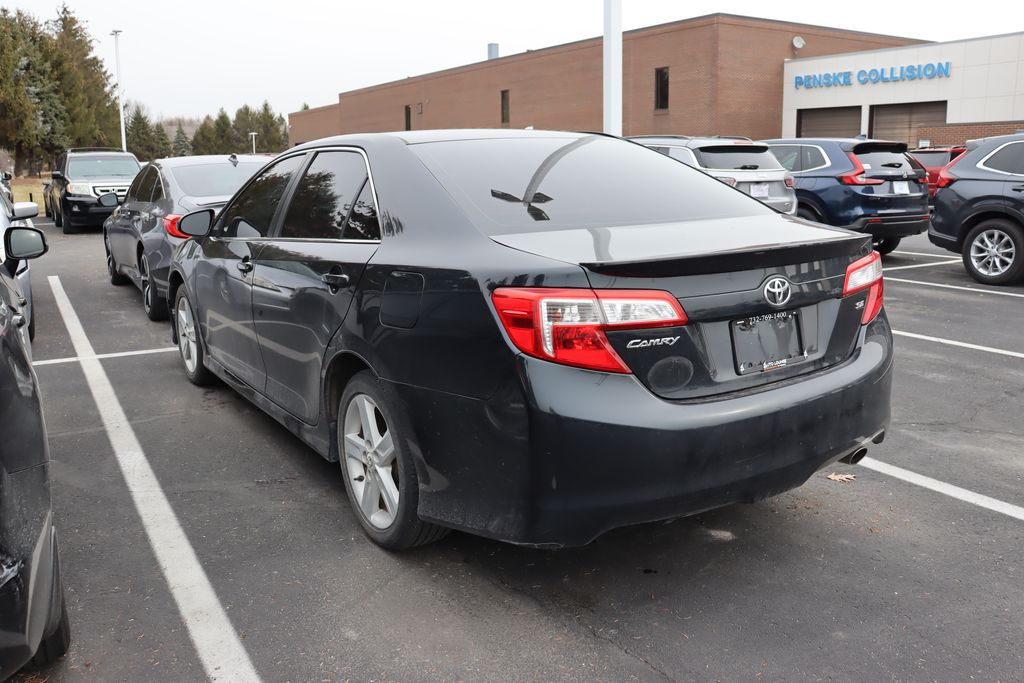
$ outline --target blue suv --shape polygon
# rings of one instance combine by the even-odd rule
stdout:
[[[765,140],[782,166],[791,172],[795,180],[798,204],[797,215],[803,218],[871,235],[876,249],[883,254],[894,251],[902,238],[925,232],[929,225],[927,172],[922,165],[907,154],[907,145],[903,143],[866,139],[797,138]]]
[[[928,234],[932,243],[961,254],[967,272],[980,283],[992,285],[1010,284],[1024,280],[1024,133],[968,141],[966,152],[940,172],[937,183],[934,220]]]

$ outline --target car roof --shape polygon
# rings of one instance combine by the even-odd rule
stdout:
[[[245,155],[205,155],[170,157],[158,159],[151,162],[163,168],[177,168],[189,166],[222,164],[230,162],[232,156],[240,163],[257,163],[264,164],[277,155],[267,154]]]
[[[434,142],[468,140],[501,139],[570,139],[594,135],[604,136],[604,133],[594,133],[563,131],[523,129],[448,129],[347,134],[310,141],[293,147],[289,151],[350,144],[361,144],[366,142],[391,140],[410,145]]]
[[[69,156],[75,155],[102,156],[123,156],[135,157],[134,153],[117,150],[91,149],[74,149],[66,151]]]
[[[917,148],[909,150],[911,153],[918,152],[948,152],[952,151],[956,149],[963,149],[965,145],[950,145],[952,146],[929,147],[921,148]]]
[[[1001,144],[1008,142],[1024,140],[1024,131],[1011,134],[966,140],[966,146],[971,150],[975,149],[979,146],[992,143]]]
[[[706,137],[643,135],[645,136],[631,136],[627,139],[644,144],[651,144],[680,145],[691,148],[699,148],[711,146],[746,146],[753,145],[764,146],[763,142],[750,140],[750,138],[734,136],[704,136]]]

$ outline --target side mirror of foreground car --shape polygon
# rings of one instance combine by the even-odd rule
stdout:
[[[214,210],[210,209],[206,209],[190,213],[182,217],[177,226],[179,231],[193,237],[203,237],[207,235],[212,227],[215,216]]]
[[[114,192],[110,192],[99,196],[97,201],[101,206],[109,208],[114,207],[123,202]]]
[[[48,246],[43,232],[37,228],[19,227],[10,227],[4,234],[3,243],[5,258],[4,266],[12,276],[16,273],[19,261],[38,258],[48,251]]]

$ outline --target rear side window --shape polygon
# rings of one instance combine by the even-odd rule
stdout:
[[[249,184],[235,199],[223,214],[219,226],[219,233],[222,237],[255,238],[267,236],[279,204],[292,176],[304,159],[304,155],[297,155],[280,161],[269,167]]]
[[[468,213],[481,217],[476,226],[487,234],[635,225],[754,215],[771,211],[767,207],[696,170],[631,143],[599,136],[567,137],[506,138],[447,141],[409,145],[411,149]]]
[[[692,166],[696,166],[697,164],[694,154],[688,148],[674,147],[670,147],[668,150],[668,155],[672,158]]]
[[[800,167],[802,171],[825,167],[829,165],[829,161],[821,150],[817,147],[805,146],[801,146]]]
[[[1001,148],[986,160],[983,165],[989,168],[1007,173],[1020,175],[1024,175],[1024,143],[1011,143]]]
[[[232,195],[254,174],[262,167],[263,162],[239,162],[237,167],[226,160],[221,163],[177,166],[169,170],[184,195],[195,197]]]
[[[149,200],[151,202],[156,202],[164,198],[165,196],[164,188],[162,179],[158,170],[153,169],[153,175],[155,179],[153,188],[153,192]]]
[[[791,171],[800,171],[800,147],[793,145],[772,145],[770,150],[784,169]]]
[[[140,188],[145,176],[144,172],[136,175],[136,176],[129,188],[127,192],[125,202],[132,202],[139,201]]]
[[[368,179],[363,185],[362,189],[350,214],[342,236],[345,239],[380,240],[380,227],[370,183]]]
[[[728,146],[706,147],[696,149],[695,154],[700,165],[704,168],[722,170],[781,170],[783,167],[767,147],[754,147],[743,145],[732,145]]]
[[[347,221],[361,189],[367,179],[367,170],[362,156],[358,153],[337,151],[318,153],[297,186],[294,196],[287,211],[281,231],[281,237],[290,238],[333,239],[343,238]]]
[[[141,182],[138,189],[137,201],[142,202],[150,202],[153,194],[154,188],[157,183],[157,172],[151,165],[143,171]]]

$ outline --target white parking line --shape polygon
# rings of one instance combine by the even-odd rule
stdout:
[[[960,260],[962,257],[935,253],[917,252],[897,250],[892,252],[893,254],[900,255],[920,256],[938,258],[943,258],[956,260]]]
[[[868,457],[864,457],[858,464],[864,467],[980,507],[1006,515],[1024,522],[1024,508],[953,485],[895,466]]]
[[[893,335],[900,336],[933,342],[953,346],[1003,355],[1011,357],[1024,359],[1024,353],[985,346],[914,333],[892,330]]]
[[[1020,298],[1024,298],[1024,294],[1020,293],[989,289],[984,289],[973,287],[968,287],[929,282],[887,277],[885,282],[897,282],[910,284],[927,286],[971,292]]]
[[[123,352],[100,354],[89,357],[91,359],[104,359],[172,352],[177,350],[176,346],[151,349]],[[60,358],[43,360],[33,362],[33,366],[41,366],[77,362],[85,359],[84,357],[78,356]]]
[[[214,591],[147,459],[109,381],[57,276],[49,276],[48,280],[117,460],[157,560],[208,677],[215,681],[260,681],[259,676]]]
[[[952,259],[943,261],[909,265],[891,267],[883,266],[884,272],[888,272],[909,269],[948,265],[960,263],[961,259]]]

